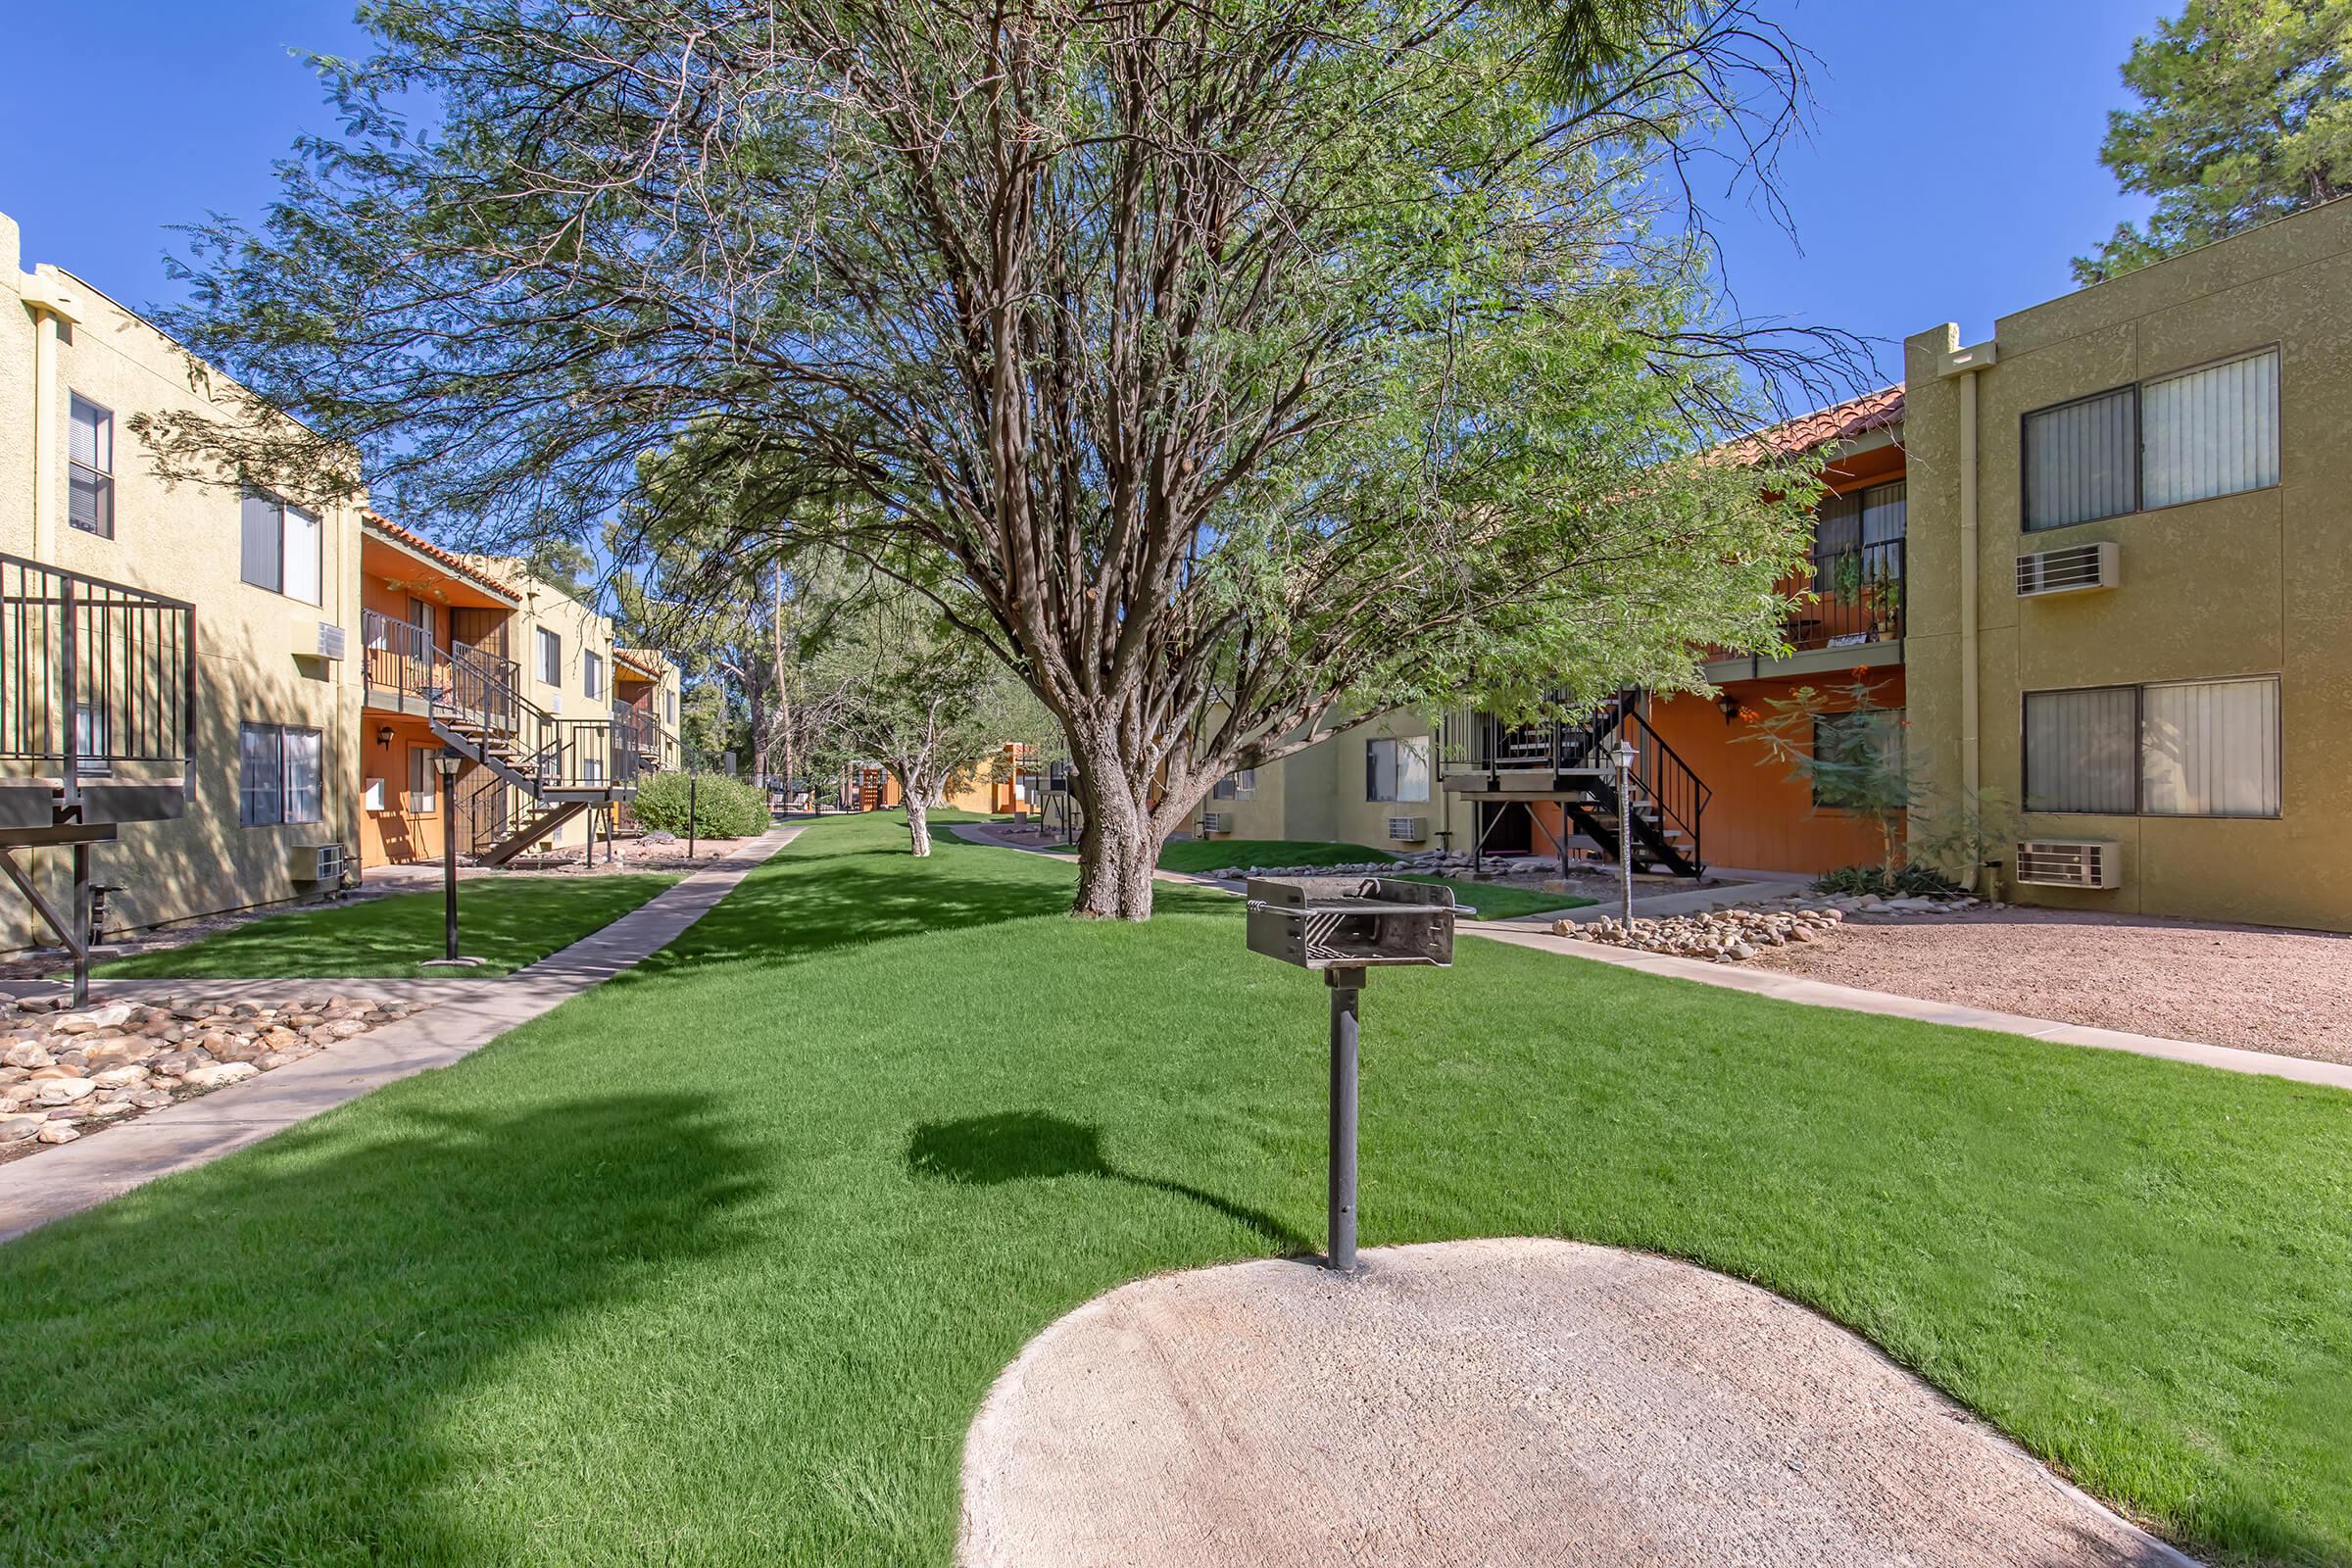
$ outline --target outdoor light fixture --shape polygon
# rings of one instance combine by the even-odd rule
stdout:
[[[380,748],[389,748],[394,738],[395,732],[391,725],[380,725],[376,733],[377,742]]]
[[[1721,691],[1715,701],[1728,726],[1735,721],[1740,711],[1740,704],[1727,691]]]
[[[453,748],[446,748],[434,756],[432,764],[442,781],[438,802],[444,820],[445,955],[442,958],[424,961],[426,967],[472,967],[483,961],[475,957],[462,957],[459,953],[459,936],[456,813],[454,796],[454,783],[466,759]]]
[[[1357,1004],[1370,967],[1398,965],[1450,966],[1457,914],[1471,911],[1456,906],[1450,887],[1387,879],[1337,876],[1249,880],[1246,941],[1250,950],[1324,975],[1330,996],[1329,1160],[1327,1190],[1327,1266],[1344,1274],[1356,1272]]]
[[[1629,739],[1621,738],[1615,752],[1617,770],[1617,806],[1622,896],[1622,918],[1629,935],[1634,915],[1634,883],[1631,825],[1634,812],[1634,790],[1633,773],[1639,755],[1636,745]]]

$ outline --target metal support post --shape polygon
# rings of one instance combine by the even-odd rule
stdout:
[[[1324,971],[1330,997],[1329,1141],[1326,1265],[1345,1274],[1356,1270],[1358,1070],[1358,1003],[1366,971],[1361,968],[1335,968]]]
[[[90,959],[86,935],[90,926],[91,902],[90,846],[86,842],[75,842],[72,849],[73,890],[72,915],[74,931],[84,934],[82,942],[74,948],[73,1004],[77,1008],[87,1004]]]
[[[697,788],[699,775],[690,768],[689,788],[689,861],[694,860],[696,848]]]

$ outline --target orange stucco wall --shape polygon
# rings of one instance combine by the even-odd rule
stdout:
[[[366,780],[382,778],[385,810],[361,810],[360,852],[363,867],[439,858],[443,846],[445,799],[437,788],[434,812],[420,813],[408,810],[409,751],[412,746],[440,751],[440,744],[423,719],[370,709],[363,716],[360,771],[365,795]],[[394,734],[388,747],[379,740],[379,733],[388,725]],[[459,789],[466,786],[471,766],[458,780]]]
[[[1809,786],[1759,745],[1739,739],[1754,729],[1744,718],[1727,722],[1713,698],[1683,695],[1654,703],[1649,717],[1655,729],[1714,792],[1703,818],[1703,856],[1710,864],[1746,869],[1820,872],[1850,864],[1879,862],[1884,850],[1876,821],[1850,812],[1813,807]],[[1765,680],[1731,683],[1724,690],[1743,707],[1761,712],[1766,699],[1784,698],[1807,681]],[[1897,668],[1873,673],[1881,704],[1900,707],[1904,691],[1903,671]],[[1818,691],[1831,692],[1853,678],[1841,672],[1809,681]]]

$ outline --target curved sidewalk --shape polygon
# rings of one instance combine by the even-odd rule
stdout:
[[[799,825],[775,828],[729,858],[696,871],[601,930],[505,978],[431,983],[440,998],[431,1008],[227,1090],[185,1100],[74,1144],[0,1166],[0,1241],[87,1208],[150,1180],[202,1164],[399,1079],[457,1061],[500,1036],[633,966],[678,938],[756,867],[790,843],[802,829]],[[144,990],[195,990],[201,983],[139,982]],[[309,983],[298,979],[267,982],[278,992]]]

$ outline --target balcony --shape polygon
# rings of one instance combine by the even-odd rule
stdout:
[[[1816,556],[1803,603],[1784,621],[1783,632],[1790,652],[1777,656],[1744,656],[1710,660],[1702,668],[1707,679],[1716,684],[1744,679],[1799,676],[1820,672],[1902,663],[1907,585],[1903,540],[1899,538]]]

